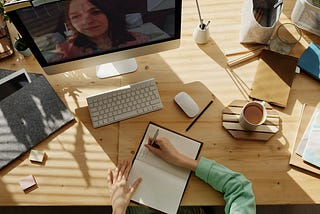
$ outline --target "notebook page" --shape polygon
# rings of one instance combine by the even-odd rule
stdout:
[[[141,161],[136,160],[133,165],[128,178],[128,185],[132,184],[138,177],[142,177],[142,181],[136,190],[131,200],[150,207],[161,211],[165,213],[176,213],[177,211],[188,179],[189,173],[182,177],[178,177],[160,169],[152,166]]]
[[[129,186],[137,177],[142,177],[142,181],[133,196],[132,200],[148,206],[166,213],[176,213],[178,208],[191,171],[180,167],[175,166],[164,161],[160,158],[148,151],[144,144],[148,143],[148,138],[153,136],[157,129],[159,129],[159,133],[158,137],[164,137],[168,138],[178,151],[194,159],[196,158],[200,148],[201,148],[201,143],[185,137],[164,128],[158,126],[152,123],[150,123],[146,131],[138,151],[128,178]]]

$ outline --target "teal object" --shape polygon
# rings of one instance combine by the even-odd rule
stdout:
[[[315,78],[319,80],[320,80],[320,46],[312,42],[311,42],[308,47],[304,52],[299,59],[297,64],[300,69]]]

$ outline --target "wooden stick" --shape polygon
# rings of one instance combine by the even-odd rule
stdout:
[[[266,48],[266,46],[264,45],[261,46],[261,45],[258,47],[256,47],[252,49],[246,49],[240,48],[224,51],[225,56],[232,56],[237,55],[244,54],[254,51]]]
[[[256,50],[245,55],[235,59],[231,60],[230,60],[226,63],[230,66],[228,67],[232,67],[238,64],[242,63],[251,59],[257,56],[261,53],[263,49],[260,49]]]

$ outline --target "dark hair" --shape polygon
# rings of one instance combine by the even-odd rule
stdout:
[[[119,6],[117,0],[89,0],[89,2],[95,6],[103,12],[107,17],[109,22],[108,35],[112,42],[112,47],[117,47],[121,44],[125,43],[134,39],[128,32],[125,19],[125,15],[120,11]],[[90,48],[96,50],[97,48],[95,43],[87,38],[85,35],[77,31],[72,25],[68,15],[65,17],[69,27],[76,33],[74,36],[73,44],[79,47]],[[69,12],[70,4],[72,0],[68,0],[66,4],[66,14]]]

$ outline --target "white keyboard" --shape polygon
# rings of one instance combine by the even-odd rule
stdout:
[[[164,108],[163,107],[156,84],[154,79],[149,79],[144,81],[143,81],[132,84],[115,89],[91,96],[86,98],[87,100],[89,110],[92,123],[94,128],[96,128],[113,123],[121,121],[126,119],[144,114]]]

